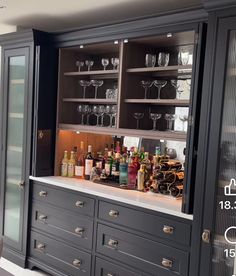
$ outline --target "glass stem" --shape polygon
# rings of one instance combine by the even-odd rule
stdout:
[[[171,132],[172,131],[173,123],[172,119],[171,121],[170,119],[168,122],[168,128]]]
[[[109,115],[110,119],[110,123],[109,127],[112,127],[112,115]]]
[[[90,114],[87,115],[87,119],[86,124],[89,125],[89,121],[90,115]]]
[[[85,98],[86,87],[84,85],[83,90],[83,98]]]
[[[95,115],[97,116],[97,122],[96,126],[99,126],[99,115]]]
[[[97,99],[97,95],[98,87],[96,85],[95,90],[95,99]]]
[[[147,95],[148,89],[147,87],[143,88],[145,89],[145,99],[147,99]]]
[[[83,126],[84,124],[84,114],[82,114],[81,123]]]
[[[156,120],[153,120],[153,129],[155,132],[156,128]]]
[[[105,126],[104,125],[104,115],[101,115],[101,127]]]
[[[139,129],[139,119],[137,119],[137,122],[136,129]]]
[[[161,87],[158,87],[158,99],[160,99],[160,97]]]

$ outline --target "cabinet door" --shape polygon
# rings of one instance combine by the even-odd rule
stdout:
[[[26,156],[27,148],[26,142],[27,124],[27,120],[28,82],[28,73],[29,47],[9,50],[4,50],[3,84],[3,102],[2,119],[3,117],[2,138],[1,183],[2,199],[2,234],[6,242],[15,248],[20,250],[22,247],[22,227],[24,219],[23,215],[24,193],[24,187],[26,178],[25,173]]]
[[[236,17],[234,18],[221,19],[219,23],[216,50],[214,73],[213,93],[208,153],[206,183],[203,225],[203,230],[201,254],[200,275],[219,276],[229,276],[236,275],[236,261],[235,257],[236,243],[236,219],[235,215],[236,203],[236,185],[235,181],[236,175],[236,82]]]

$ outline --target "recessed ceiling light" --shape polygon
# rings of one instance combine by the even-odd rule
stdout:
[[[83,45],[78,46],[82,49],[83,47],[84,49],[84,45]]]
[[[167,38],[169,38],[173,36],[172,33],[167,33]]]
[[[128,39],[124,39],[124,43],[128,43]]]
[[[119,44],[119,42],[120,41],[116,40],[115,39],[114,44]]]

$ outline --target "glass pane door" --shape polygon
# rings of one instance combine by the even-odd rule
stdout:
[[[23,156],[24,128],[24,121],[25,113],[24,108],[26,85],[26,56],[13,56],[8,58],[8,80],[7,123],[6,127],[7,131],[6,144],[6,155],[5,159],[6,164],[5,171],[5,203],[4,227],[3,232],[4,236],[14,241],[19,242],[20,240],[20,230],[22,218],[21,216],[22,190],[19,184],[23,178],[22,172]]]

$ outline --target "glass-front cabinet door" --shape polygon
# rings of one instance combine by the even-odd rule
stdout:
[[[4,71],[5,72],[3,80],[4,84],[3,93],[3,133],[2,138],[3,144],[1,186],[5,188],[2,191],[4,195],[2,205],[3,210],[2,227],[2,234],[7,243],[18,249],[21,249],[22,235],[22,227],[24,219],[23,207],[24,201],[25,173],[25,161],[26,155],[25,144],[27,117],[26,118],[27,110],[28,73],[28,48],[19,48],[21,49],[7,50],[4,53],[5,60],[4,65],[5,66]]]
[[[201,264],[201,276],[232,276],[236,275],[236,176],[236,18],[220,19],[217,42],[216,55],[216,61],[214,75],[212,113],[208,154],[206,188],[203,226],[202,241]]]

